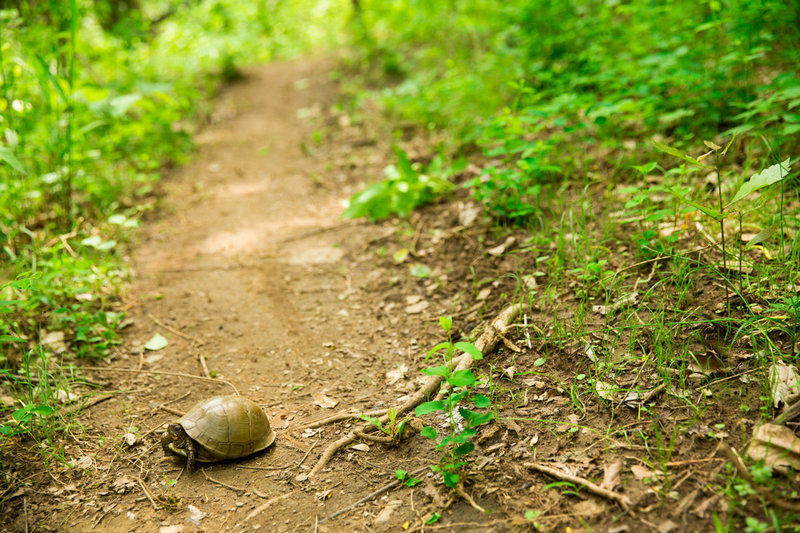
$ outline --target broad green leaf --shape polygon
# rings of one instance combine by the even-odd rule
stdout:
[[[413,487],[423,482],[422,481],[422,480],[418,478],[414,478],[412,477],[406,481],[406,486],[409,487]]]
[[[458,349],[468,354],[475,360],[480,360],[484,358],[481,352],[474,344],[467,342],[457,342],[453,345]]]
[[[157,333],[144,345],[145,349],[152,351],[157,351],[163,349],[168,345],[168,340],[158,333]]]
[[[441,326],[445,332],[449,332],[451,330],[452,326],[452,318],[448,316],[442,316],[444,317],[439,317],[439,321]]]
[[[27,173],[22,165],[19,161],[14,155],[11,150],[3,146],[0,146],[0,159],[19,172],[23,174],[27,174]]]
[[[420,435],[426,438],[433,439],[437,438],[438,435],[436,431],[433,427],[429,426],[425,426],[420,432]]]
[[[455,438],[455,442],[462,443],[467,442],[471,438],[477,434],[477,430],[473,428],[466,428],[457,434]]]
[[[448,383],[453,386],[468,386],[473,384],[476,382],[476,378],[470,369],[463,369],[455,372],[451,377],[447,378]]]
[[[683,153],[675,148],[669,146],[658,142],[654,140],[652,141],[654,146],[661,151],[679,158],[694,165],[704,168],[709,169],[714,169],[714,167],[707,165],[692,157]]]
[[[546,358],[544,357],[540,357],[535,360],[533,364],[535,367],[539,367],[543,366],[546,362]]]
[[[440,401],[430,401],[421,404],[415,408],[415,416],[422,416],[429,413],[444,410],[444,404]]]
[[[455,488],[458,484],[460,477],[458,474],[443,472],[444,481],[446,485],[451,488]]]
[[[479,413],[469,410],[465,408],[459,408],[459,412],[461,415],[467,422],[470,427],[476,427],[484,424],[494,419],[494,412]]]
[[[478,408],[486,408],[490,407],[491,403],[490,399],[483,395],[477,394],[472,397],[473,404]]]
[[[426,360],[435,353],[439,351],[440,350],[449,348],[451,346],[449,342],[443,342],[441,343],[440,343],[435,346],[427,353]]]
[[[408,472],[404,470],[400,469],[399,469],[395,471],[395,475],[397,479],[401,481],[405,480],[408,475]]]
[[[461,457],[473,451],[475,447],[472,442],[467,442],[460,445],[453,450],[454,457]]]
[[[422,369],[422,373],[426,375],[433,376],[439,376],[446,377],[450,375],[450,371],[449,367],[442,365],[444,366],[440,366]]]
[[[780,181],[788,175],[791,169],[789,165],[789,160],[788,158],[781,163],[773,165],[762,171],[754,175],[746,182],[739,189],[734,197],[728,205],[734,204],[753,192],[779,181]]]

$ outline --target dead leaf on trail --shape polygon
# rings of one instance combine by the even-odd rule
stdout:
[[[609,314],[613,314],[624,307],[637,304],[639,297],[638,293],[634,292],[623,297],[611,305],[596,305],[592,307],[592,311],[601,315],[605,316]]]
[[[786,364],[781,361],[775,361],[770,368],[769,375],[770,385],[773,402],[774,407],[779,407],[783,404],[792,404],[800,395],[800,377],[794,367]]]
[[[518,434],[516,435],[520,435],[522,434],[522,430],[520,426],[514,421],[509,419],[510,420],[505,420],[505,423],[508,428],[512,431],[513,431]]]
[[[76,394],[62,389],[59,389],[57,393],[57,398],[60,403],[70,403],[81,398],[80,394]]]
[[[516,238],[512,236],[508,236],[502,244],[489,249],[487,251],[488,254],[496,257],[501,255],[511,246],[516,242]]]
[[[458,205],[459,210],[458,215],[458,221],[460,225],[467,227],[472,226],[482,212],[482,208],[476,204],[470,203],[465,204],[460,202]]]
[[[764,460],[766,465],[783,471],[790,467],[796,470],[800,470],[800,440],[791,429],[781,425],[771,424],[764,424],[755,430],[753,440],[748,449],[748,455],[755,460]]]
[[[573,505],[572,510],[573,514],[580,516],[594,516],[606,511],[606,506],[598,502],[594,499],[588,499]]]
[[[123,434],[123,439],[125,443],[129,446],[134,446],[137,442],[137,437],[134,433],[128,432],[127,432]]]
[[[604,471],[603,480],[600,485],[601,487],[609,490],[613,490],[621,484],[620,475],[623,465],[622,459],[619,459],[611,463],[606,463],[604,466]]]
[[[493,287],[486,287],[479,292],[477,296],[477,300],[482,301],[486,300],[489,296],[491,294],[492,288]]]
[[[199,523],[207,514],[196,507],[190,504],[187,507],[190,514],[188,520],[196,525],[199,525]]]
[[[408,305],[405,309],[406,313],[411,314],[418,314],[420,313],[429,307],[429,303],[424,300],[414,304]]]
[[[351,446],[349,448],[357,451],[367,452],[370,449],[368,445],[363,443],[358,443]]]
[[[646,467],[636,464],[638,465],[632,465],[630,469],[632,474],[640,481],[647,479],[654,479],[659,476],[659,473],[653,471]]]
[[[338,405],[339,401],[326,396],[326,395],[321,392],[317,392],[313,394],[314,399],[314,403],[318,406],[325,409],[331,409]]]
[[[599,380],[595,384],[595,389],[598,395],[602,398],[610,401],[614,399],[615,393],[617,388],[615,385]]]
[[[662,522],[658,525],[656,529],[657,529],[658,533],[670,533],[675,530],[678,526],[677,524],[668,519]]]
[[[409,369],[408,365],[402,363],[397,365],[395,369],[391,370],[386,373],[387,384],[392,385],[405,377]]]
[[[110,487],[112,491],[118,494],[122,494],[126,492],[130,491],[136,488],[136,483],[129,479],[127,476],[123,475],[123,476],[112,483]]]

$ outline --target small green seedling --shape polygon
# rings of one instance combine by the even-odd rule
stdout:
[[[432,470],[442,473],[446,486],[455,488],[461,480],[461,469],[468,463],[461,459],[475,449],[471,439],[477,432],[477,427],[492,420],[495,416],[492,411],[480,412],[461,406],[462,402],[470,401],[475,408],[484,409],[491,407],[491,400],[484,395],[472,393],[478,381],[470,369],[455,370],[453,366],[454,354],[457,349],[469,354],[474,360],[480,360],[484,356],[474,344],[467,342],[453,342],[451,337],[452,321],[451,317],[439,317],[440,324],[449,337],[447,341],[434,346],[427,354],[426,359],[441,351],[444,365],[423,369],[423,373],[430,376],[441,376],[450,388],[443,399],[426,402],[418,406],[415,410],[417,417],[439,411],[447,412],[450,430],[449,435],[444,436],[435,448],[444,454],[439,465],[432,465]],[[437,439],[439,435],[432,426],[426,426],[421,431],[421,435],[432,440]],[[460,429],[456,421],[456,412],[462,417],[466,424],[465,429]]]

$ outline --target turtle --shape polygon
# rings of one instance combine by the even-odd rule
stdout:
[[[197,403],[181,418],[174,423],[170,423],[161,438],[162,447],[167,455],[177,455],[186,458],[187,465],[191,470],[197,462],[212,462],[245,457],[265,449],[274,442],[275,435],[263,410],[251,400],[236,395],[224,395],[206,399]]]

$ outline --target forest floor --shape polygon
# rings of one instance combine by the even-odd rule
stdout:
[[[498,347],[475,365],[478,373],[492,378],[489,394],[500,417],[479,429],[465,467],[463,490],[456,495],[427,466],[438,464],[441,454],[418,433],[392,447],[368,441],[338,451],[317,475],[308,476],[324,449],[361,422],[344,420],[309,428],[310,423],[340,412],[370,411],[398,405],[419,388],[427,350],[445,339],[437,318],[452,315],[456,337],[484,327],[520,297],[521,288],[535,286],[535,278],[520,279],[536,268],[535,256],[481,225],[467,199],[458,197],[423,209],[408,219],[373,223],[339,220],[343,202],[364,183],[382,177],[384,167],[392,162],[392,135],[375,120],[356,120],[333,107],[340,94],[328,75],[334,64],[320,59],[255,67],[220,93],[213,120],[198,136],[199,149],[192,161],[165,179],[160,209],[145,223],[131,252],[133,280],[123,301],[130,320],[119,348],[107,362],[85,371],[87,379],[107,384],[96,401],[77,416],[64,448],[66,465],[36,462],[34,452],[18,450],[15,493],[3,503],[2,531],[485,531],[551,530],[570,531],[712,531],[714,513],[727,517],[727,500],[718,496],[725,457],[716,450],[722,434],[739,447],[758,418],[758,390],[729,387],[730,380],[697,388],[692,395],[719,395],[717,408],[696,413],[686,402],[653,385],[651,374],[633,368],[619,378],[656,392],[644,401],[601,401],[596,394],[574,394],[577,376],[591,364],[592,336],[557,345],[529,337],[547,338],[554,316],[566,318],[578,308],[576,295],[564,293],[557,311],[527,305]],[[245,459],[208,465],[184,473],[179,459],[165,456],[158,441],[162,425],[177,418],[163,407],[182,412],[204,397],[237,392],[265,407],[278,438],[266,451]],[[333,515],[394,480],[397,468],[414,473],[423,481],[414,487],[396,486],[341,514]],[[425,138],[409,139],[404,144],[412,159],[430,154]],[[534,470],[539,464],[578,476],[571,482]],[[169,344],[156,352],[143,347],[158,332]],[[606,492],[594,496],[579,480],[592,480]],[[663,400],[643,415],[640,407],[660,393]],[[426,422],[446,431],[447,423],[428,416]],[[754,405],[752,414],[742,417],[742,402]]]

